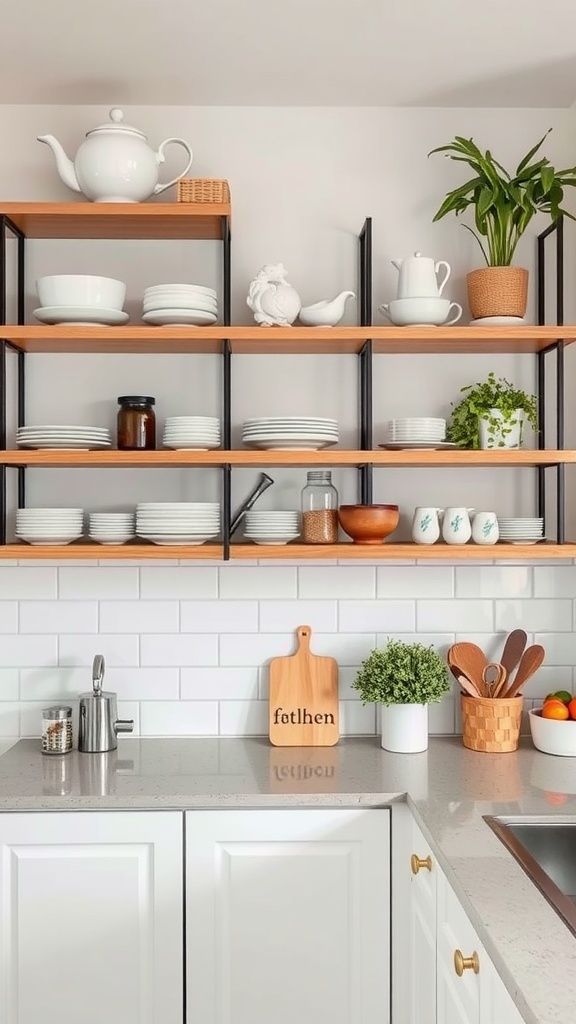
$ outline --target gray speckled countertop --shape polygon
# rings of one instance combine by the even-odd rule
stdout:
[[[574,1018],[576,939],[482,819],[489,814],[561,815],[576,820],[576,759],[551,757],[535,751],[527,739],[516,754],[490,755],[466,751],[458,738],[432,738],[426,754],[398,755],[384,752],[375,739],[348,739],[333,748],[273,748],[266,739],[123,739],[117,751],[102,755],[42,756],[37,740],[23,740],[10,747],[0,759],[0,810],[168,809],[242,807],[352,806],[379,807],[406,799],[507,986],[529,1024],[571,1024]]]

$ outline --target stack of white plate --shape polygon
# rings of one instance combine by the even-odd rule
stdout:
[[[177,450],[210,450],[218,448],[221,443],[220,422],[218,418],[197,416],[174,416],[166,419],[163,443],[165,447]]]
[[[123,544],[135,538],[135,518],[134,513],[91,513],[89,517],[89,535],[92,540],[103,545],[112,545]]]
[[[143,304],[143,321],[152,326],[179,325],[208,326],[216,323],[218,315],[218,303],[217,292],[213,289],[198,285],[188,284],[165,284],[146,287]]]
[[[250,419],[244,422],[242,440],[247,447],[265,450],[319,450],[338,443],[338,420],[318,417],[273,417]]]
[[[300,533],[300,516],[298,511],[246,511],[245,516],[245,523],[244,532],[245,538],[257,544],[274,545],[278,546],[284,545],[297,538]]]
[[[16,537],[32,545],[42,545],[53,546],[66,545],[80,538],[83,530],[83,509],[65,508],[38,508],[34,509],[16,509]]]
[[[177,502],[173,503],[142,503],[137,505],[136,516],[136,532],[139,537],[160,545],[199,545],[218,536],[220,529],[220,504],[211,502]]]
[[[499,539],[504,542],[518,545],[525,544],[535,544],[544,539],[544,519],[537,517],[508,517],[502,518],[498,517]]]
[[[378,446],[390,449],[433,449],[451,447],[456,447],[446,442],[446,420],[441,418],[421,417],[413,417],[411,418],[399,418],[388,421],[386,442]]]
[[[19,426],[16,437],[17,446],[21,448],[40,449],[76,450],[103,449],[111,447],[111,434],[107,428],[84,426],[62,425]]]

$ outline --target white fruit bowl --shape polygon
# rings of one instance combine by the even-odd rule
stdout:
[[[576,720],[568,720],[560,721],[543,718],[541,714],[541,708],[530,710],[528,714],[532,738],[535,747],[545,753],[559,756],[576,757]]]
[[[85,306],[93,308],[104,308],[108,310],[122,310],[126,294],[126,285],[119,280],[93,275],[53,275],[38,279],[36,285],[41,307]]]

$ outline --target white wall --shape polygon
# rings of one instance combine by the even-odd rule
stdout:
[[[108,682],[141,713],[143,733],[260,731],[263,726],[266,658],[288,651],[292,630],[305,619],[319,632],[317,651],[335,654],[344,666],[345,728],[348,732],[374,731],[374,715],[351,699],[352,671],[380,635],[420,633],[445,646],[457,633],[487,635],[523,623],[529,632],[562,632],[550,655],[563,681],[571,675],[573,567],[522,569],[515,567],[396,566],[380,570],[378,590],[375,567],[217,566],[114,567],[0,567],[3,681],[0,732],[37,733],[40,703],[70,695],[87,685],[92,654],[102,649],[116,667]],[[127,111],[127,120],[146,131],[154,145],[171,134],[186,137],[196,150],[194,174],[229,178],[233,203],[233,322],[250,323],[245,297],[249,280],[263,263],[283,260],[305,304],[357,285],[357,233],[366,215],[374,217],[374,306],[393,297],[396,273],[389,259],[418,250],[452,262],[451,298],[465,302],[465,272],[479,262],[474,241],[453,219],[432,226],[431,219],[446,190],[462,179],[457,166],[427,152],[458,134],[471,135],[510,166],[552,125],[545,151],[558,166],[574,163],[575,112],[546,110],[134,108]],[[216,357],[33,356],[28,359],[28,422],[88,422],[114,425],[117,394],[134,392],[155,394],[160,425],[165,414],[219,412],[220,365]],[[274,410],[338,415],[344,446],[356,444],[357,370],[355,357],[250,357],[235,357],[233,398],[236,442],[242,419]],[[34,279],[47,272],[102,272],[128,281],[128,308],[137,323],[143,286],[163,280],[219,281],[219,247],[212,243],[33,242],[28,246],[28,315],[35,306]],[[375,379],[376,442],[388,417],[405,414],[447,415],[460,387],[495,370],[527,388],[536,386],[532,356],[470,357],[377,357]],[[57,107],[0,107],[0,196],[4,199],[75,200],[58,179],[50,151],[35,141],[37,134],[55,133],[72,155],[86,130],[106,119],[102,109]],[[376,470],[375,499],[401,504],[403,537],[415,504],[458,504],[528,514],[534,509],[535,478],[532,470],[449,470]],[[161,492],[168,499],[219,495],[219,474],[211,471],[41,471],[29,471],[29,504],[82,504],[86,509],[127,507]],[[262,507],[298,507],[304,471],[273,471],[276,485],[263,499]],[[333,474],[343,500],[355,500],[356,474],[352,469]],[[433,727],[446,732],[457,726],[452,700],[434,712]],[[234,473],[234,504],[250,489],[257,473],[247,469]],[[532,270],[535,238],[525,238],[518,259]],[[549,672],[533,685],[549,690]],[[177,169],[178,150],[165,175]],[[192,633],[201,621],[201,643]]]

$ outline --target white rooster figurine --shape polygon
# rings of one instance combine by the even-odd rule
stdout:
[[[247,304],[254,314],[255,321],[261,326],[291,326],[301,310],[301,301],[297,292],[286,280],[286,271],[284,265],[280,263],[275,265],[265,265],[258,273],[250,285],[247,300]]]

